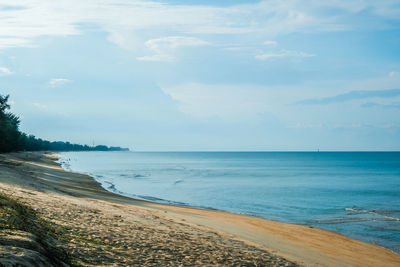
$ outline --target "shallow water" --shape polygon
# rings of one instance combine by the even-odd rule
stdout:
[[[60,161],[66,169],[92,175],[106,190],[136,198],[159,202],[222,210],[286,222],[309,225],[334,231],[350,237],[384,246],[398,253],[400,252],[400,152],[394,152],[66,152],[61,154]]]

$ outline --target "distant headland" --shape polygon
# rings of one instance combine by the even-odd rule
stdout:
[[[18,151],[129,151],[129,148],[115,147],[110,147],[103,145],[92,146],[77,144],[73,144],[69,142],[57,141],[53,141],[53,142],[37,138],[33,135],[29,135],[20,131],[19,128],[20,120],[18,116],[9,111],[10,107],[8,103],[9,95],[4,96],[0,94],[0,153]]]

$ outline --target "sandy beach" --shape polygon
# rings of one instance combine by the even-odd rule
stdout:
[[[137,265],[156,266],[345,266],[400,266],[400,255],[379,246],[362,242],[331,232],[306,226],[282,223],[256,218],[209,210],[205,210],[146,202],[117,195],[104,190],[95,180],[88,176],[65,171],[55,162],[56,158],[53,154],[35,153],[26,153],[0,154],[0,191],[34,208],[43,218],[64,229],[66,238],[61,245],[83,266],[100,266],[104,265],[119,266]],[[0,255],[5,255],[9,252],[4,244],[0,242],[1,246]]]

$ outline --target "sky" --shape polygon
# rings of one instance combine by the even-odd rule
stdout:
[[[326,1],[306,0],[212,0],[151,1],[131,0],[1,0],[0,5],[0,94],[10,94],[12,109],[21,119],[20,130],[51,141],[60,140],[83,144],[101,144],[127,147],[139,151],[247,151],[400,150],[400,0],[332,0]]]

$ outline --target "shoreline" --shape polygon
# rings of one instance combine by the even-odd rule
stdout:
[[[6,187],[21,196],[28,195],[22,191],[29,189],[31,193],[43,192],[54,197],[61,198],[61,196],[71,202],[76,202],[80,200],[99,206],[103,205],[114,206],[124,212],[132,210],[148,215],[154,216],[155,220],[146,223],[171,222],[170,226],[175,232],[187,227],[192,231],[199,231],[203,234],[208,233],[214,233],[227,242],[237,242],[253,248],[258,253],[262,250],[284,259],[290,264],[294,262],[301,265],[310,266],[400,266],[400,255],[385,248],[346,237],[336,233],[303,225],[290,224],[272,221],[265,219],[220,211],[178,206],[135,199],[119,195],[106,190],[91,176],[65,171],[56,160],[54,155],[39,153],[24,153],[3,154],[0,159],[18,164],[15,169],[22,172],[25,167],[34,179],[29,179],[29,183],[15,179],[7,179],[0,175],[0,180],[3,190]]]
[[[95,175],[88,174],[77,172],[81,174],[87,175],[96,181],[105,190],[113,194],[131,199],[137,201],[142,201],[146,202],[150,204],[157,204],[177,207],[178,208],[186,208],[198,210],[212,211],[225,213],[235,215],[253,218],[260,219],[272,222],[291,224],[295,225],[302,226],[319,229],[344,236],[345,237],[352,239],[369,244],[376,245],[383,248],[388,250],[396,254],[400,254],[388,247],[383,246],[379,244],[369,242],[342,234],[338,232],[331,230],[313,226],[309,224],[305,223],[286,222],[267,218],[257,214],[243,213],[233,212],[226,210],[219,209],[211,207],[201,206],[194,206],[189,204],[176,202],[163,199],[160,199],[156,197],[148,196],[148,199],[144,197],[137,196],[122,192],[116,189],[113,190],[109,188],[115,188],[115,184],[107,181],[104,182],[110,185],[109,187],[103,186],[101,182],[96,180]],[[74,171],[63,168],[66,172],[74,172]]]
[[[205,190],[205,194],[197,192],[194,188],[192,173],[187,173],[186,169],[195,169],[200,167],[188,164],[185,160],[194,152],[180,152],[186,155],[178,158],[183,162],[174,161],[173,165],[166,165],[167,170],[160,174],[161,169],[149,161],[151,167],[136,165],[135,169],[130,169],[128,165],[121,163],[119,170],[115,169],[110,173],[108,167],[99,165],[97,155],[88,153],[56,153],[60,157],[58,161],[66,171],[76,171],[90,176],[101,184],[102,188],[112,193],[138,200],[148,201],[154,203],[172,205],[197,209],[212,210],[286,223],[318,228],[337,233],[353,239],[372,244],[376,244],[399,254],[399,243],[395,236],[400,237],[396,233],[399,219],[395,212],[390,216],[388,211],[395,211],[397,205],[383,208],[375,203],[368,205],[368,199],[374,197],[367,194],[357,198],[344,196],[343,201],[334,193],[329,192],[329,186],[325,188],[320,186],[319,190],[324,190],[324,200],[300,196],[295,194],[298,200],[319,203],[315,205],[312,203],[306,206],[295,202],[280,201],[274,202],[280,196],[267,194],[265,198],[247,198],[246,191],[236,186],[239,190],[235,191],[231,190],[228,196],[220,193],[216,195],[210,194]],[[125,162],[131,156],[123,154],[110,155],[100,154],[100,160],[104,165],[109,160],[116,164],[115,159],[120,157]],[[162,156],[164,165],[168,156],[175,157],[176,152],[165,152],[167,156]],[[258,203],[257,209],[252,209],[252,205],[243,208],[243,203],[253,203]],[[209,187],[215,192],[223,191],[225,187],[215,187]],[[242,175],[241,167],[235,170],[240,177],[247,177]],[[327,176],[332,175],[334,170],[324,170]],[[139,153],[151,154],[146,157],[153,157],[153,152],[136,152]],[[170,172],[178,167],[183,172]],[[175,187],[176,183],[184,182],[183,186]],[[386,222],[385,220],[393,220],[396,225],[391,225],[390,221]],[[353,190],[347,186],[341,191]],[[139,190],[136,185],[143,186],[144,190]],[[133,157],[140,162],[143,157]],[[291,194],[283,193],[283,199]],[[199,176],[203,177],[204,173],[197,172]],[[266,175],[275,175],[270,171]],[[217,174],[213,174],[215,178],[220,178]],[[195,196],[187,197],[193,192]],[[396,199],[387,197],[388,201]],[[356,189],[361,192],[366,189]],[[206,152],[204,153],[211,154],[216,152]],[[202,184],[195,184],[201,188]],[[157,152],[155,157],[160,157]],[[311,174],[310,179],[315,178]],[[377,189],[376,192],[384,192]],[[351,191],[357,194],[359,191]],[[380,227],[378,232],[374,230]],[[228,152],[217,152],[225,154]],[[255,152],[244,152],[253,154]],[[311,194],[318,194],[316,191]]]

